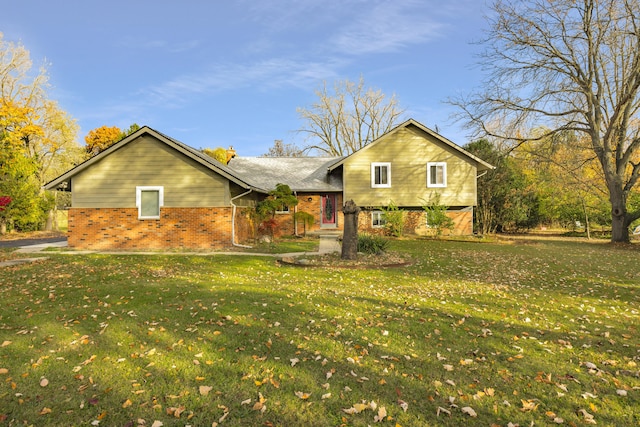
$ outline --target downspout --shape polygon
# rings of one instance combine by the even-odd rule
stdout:
[[[233,201],[239,198],[249,194],[254,190],[250,189],[247,191],[237,196],[230,198],[230,202],[232,206],[232,245],[236,247],[247,248],[252,248],[251,246],[243,245],[239,244],[235,242],[235,219],[237,206],[233,203]]]
[[[297,217],[296,215],[298,211],[297,210],[297,205],[298,204],[294,205],[294,235],[295,237],[299,237],[299,235],[297,231],[297,225],[298,227],[297,221]],[[298,197],[297,192],[297,191],[295,191],[293,192],[297,200]]]

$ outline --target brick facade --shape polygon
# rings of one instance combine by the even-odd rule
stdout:
[[[404,220],[404,234],[409,235],[421,235],[426,236],[435,234],[434,230],[427,227],[425,213],[423,210],[406,210]],[[445,235],[469,235],[473,234],[473,210],[448,210],[447,215],[454,221],[454,229],[450,232],[446,230],[442,233]],[[372,228],[371,210],[362,210],[359,215],[358,220],[358,227],[360,231],[372,234],[384,234],[385,228]]]
[[[293,212],[305,212],[311,214],[314,218],[314,222],[312,226],[306,228],[306,232],[313,232],[322,230],[321,223],[321,201],[322,195],[309,193],[298,194],[298,204],[295,208],[291,207],[291,213],[276,213],[275,219],[278,224],[278,235],[291,235],[295,234],[295,230]],[[336,194],[336,203],[337,207],[336,218],[337,223],[335,228],[327,228],[327,230],[343,230],[342,198],[342,194]],[[305,224],[301,221],[297,221],[297,235],[303,235],[305,231]]]
[[[79,249],[120,250],[175,249],[219,250],[232,247],[231,219],[232,215],[232,207],[206,208],[179,208],[161,207],[161,218],[140,220],[137,208],[69,208],[68,227],[68,246]],[[236,242],[246,242],[251,236],[251,225],[241,207],[236,213]]]
[[[404,235],[434,235],[434,230],[427,227],[425,213],[423,209],[405,210]],[[473,211],[470,209],[450,210],[446,213],[454,221],[454,228],[451,232],[444,230],[443,235],[473,235]],[[321,231],[320,205],[321,195],[315,194],[304,194],[298,196],[299,202],[295,210],[311,213],[314,217],[314,225],[307,228],[306,232],[314,232]],[[293,213],[282,213],[274,215],[278,225],[277,236],[294,235],[294,224]],[[371,224],[371,209],[362,209],[358,217],[359,231],[372,234],[384,234],[384,228],[373,228]],[[343,231],[344,217],[342,213],[342,194],[338,198],[337,226],[334,230]],[[300,222],[297,225],[297,233],[301,236],[304,232],[304,224]]]

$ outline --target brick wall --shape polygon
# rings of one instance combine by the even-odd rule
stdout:
[[[231,219],[232,207],[210,208],[176,208],[162,207],[160,218],[156,220],[139,220],[137,208],[69,208],[68,243],[70,247],[81,249],[123,250],[170,249],[222,249],[232,247]],[[250,229],[242,208],[238,208],[236,216],[236,242],[246,242],[249,237]]]
[[[321,196],[318,194],[304,193],[298,195],[298,206],[290,208],[291,212],[287,214],[276,214],[275,219],[278,224],[278,231],[277,236],[289,236],[294,234],[294,224],[293,211],[306,212],[314,216],[314,223],[311,227],[307,227],[307,232],[309,232],[321,230],[321,214],[320,210]],[[337,220],[337,230],[342,230],[344,218],[342,212],[342,195],[338,194],[336,201],[338,211],[336,212]],[[297,231],[298,235],[304,234],[305,226],[303,222],[298,221],[297,226]]]
[[[451,210],[446,213],[454,221],[454,228],[450,233],[447,229],[442,233],[445,235],[469,235],[473,234],[473,212],[470,210],[461,210],[455,211]],[[426,227],[425,211],[421,210],[412,210],[405,213],[404,233],[408,235],[412,234],[423,235],[430,235],[435,234],[433,230]],[[371,225],[371,210],[362,210],[359,215],[358,220],[358,226],[360,231],[372,234],[385,234],[385,228],[373,228]]]

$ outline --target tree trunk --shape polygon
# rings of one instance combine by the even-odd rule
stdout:
[[[611,212],[612,214],[612,226],[611,243],[630,243],[630,237],[628,228],[630,224],[628,220],[626,202],[622,189],[610,188],[610,200],[612,208]]]
[[[353,200],[349,200],[343,207],[344,222],[344,226],[341,259],[353,260],[357,258],[358,238],[358,215],[360,210]]]
[[[54,211],[52,208],[48,213],[47,218],[45,222],[44,229],[44,231],[51,231],[53,230],[54,216]]]
[[[626,219],[626,209],[624,210],[613,208],[612,211],[612,228],[611,243],[630,243],[630,237],[628,227],[628,222]],[[615,214],[622,211],[623,213]]]

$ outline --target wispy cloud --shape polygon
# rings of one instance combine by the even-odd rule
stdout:
[[[318,81],[338,77],[335,70],[341,66],[334,61],[317,62],[309,61],[298,62],[293,60],[275,58],[251,64],[236,64],[218,65],[202,72],[182,75],[163,83],[144,89],[151,102],[157,104],[164,104],[168,103],[181,104],[196,96],[253,87],[257,90],[267,90],[288,87],[308,88],[316,86]]]
[[[400,1],[388,2],[384,1],[369,8],[363,7],[361,13],[354,16],[354,20],[343,28],[340,32],[331,38],[331,42],[336,50],[344,54],[357,55],[394,51],[411,45],[415,45],[435,39],[441,36],[445,25],[434,19],[434,13],[430,12],[434,7],[427,2],[411,1]]]

